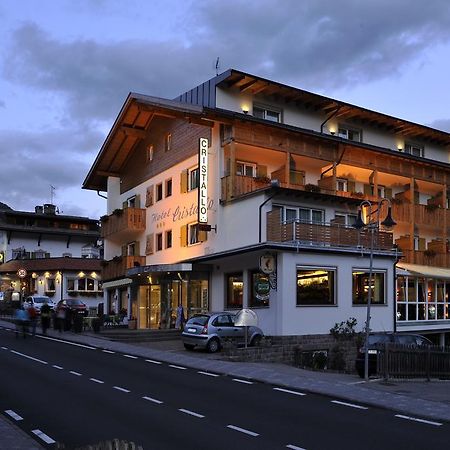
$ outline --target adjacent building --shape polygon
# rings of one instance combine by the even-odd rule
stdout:
[[[2,204],[0,212],[0,295],[4,302],[14,297],[21,300],[28,295],[37,294],[49,296],[55,303],[64,298],[77,297],[91,307],[96,307],[103,299],[101,272],[102,247],[99,243],[100,233],[99,221],[88,218],[58,214],[55,205],[49,204],[36,207],[34,212],[16,211]]]
[[[105,300],[113,310],[126,309],[142,328],[173,328],[177,304],[182,304],[189,315],[206,310],[253,308],[266,335],[326,334],[336,323],[355,317],[360,328],[365,324],[368,297],[371,293],[371,329],[435,333],[442,344],[450,327],[449,309],[450,273],[448,246],[450,221],[448,190],[450,179],[449,151],[450,137],[448,133],[231,69],[171,100],[130,93],[84,182],[83,188],[107,192],[107,214],[101,219],[105,256],[103,272]],[[390,207],[397,225],[390,231],[379,225]],[[373,227],[353,228],[359,213]]]

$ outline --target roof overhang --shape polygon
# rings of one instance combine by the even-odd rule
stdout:
[[[450,280],[450,269],[441,268],[437,267],[422,265],[403,263],[399,262],[397,265],[397,275],[403,275],[420,276],[424,277]]]

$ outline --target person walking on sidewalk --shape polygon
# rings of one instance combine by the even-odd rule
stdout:
[[[25,310],[21,305],[15,312],[14,316],[16,327],[16,337],[18,338],[21,331],[24,339],[25,338],[28,331],[29,317],[27,310]]]
[[[27,310],[29,317],[30,324],[31,326],[32,336],[35,336],[36,332],[36,328],[38,316],[37,310],[33,304],[31,304],[27,309]]]
[[[46,334],[48,329],[50,325],[51,315],[51,309],[47,302],[45,300],[44,303],[41,308],[41,326],[43,334]]]

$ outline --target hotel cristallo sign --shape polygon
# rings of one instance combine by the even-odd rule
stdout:
[[[198,201],[198,222],[201,224],[208,224],[208,152],[209,140],[206,138],[200,138],[199,141],[199,178]]]

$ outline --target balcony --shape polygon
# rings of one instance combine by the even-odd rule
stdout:
[[[103,262],[102,275],[102,280],[105,281],[123,277],[126,275],[126,270],[135,267],[139,265],[145,265],[145,256],[120,256],[114,258],[111,260]]]
[[[442,229],[446,215],[449,216],[449,211],[439,207],[435,207],[431,205],[414,204],[414,205],[407,203],[399,203],[393,200],[392,205],[392,214],[397,222],[402,222],[411,223],[412,219],[412,213],[414,213],[414,223],[420,225]]]
[[[146,210],[138,208],[127,208],[123,209],[118,209],[108,216],[104,216],[101,220],[101,234],[102,238],[108,238],[120,241],[130,241],[134,239],[136,235],[145,231],[146,225]]]
[[[450,254],[448,253],[437,252],[430,250],[402,250],[403,257],[402,257],[401,261],[406,263],[424,265],[429,266],[446,268],[450,268]]]
[[[364,248],[369,249],[371,244],[371,234],[368,230],[359,231],[351,227],[339,224],[315,224],[302,222],[298,220],[287,223],[281,223],[279,211],[272,211],[267,214],[267,241],[292,243],[304,246],[329,247],[359,249]],[[393,237],[391,233],[381,231],[374,234],[374,250],[392,251],[393,247]]]

